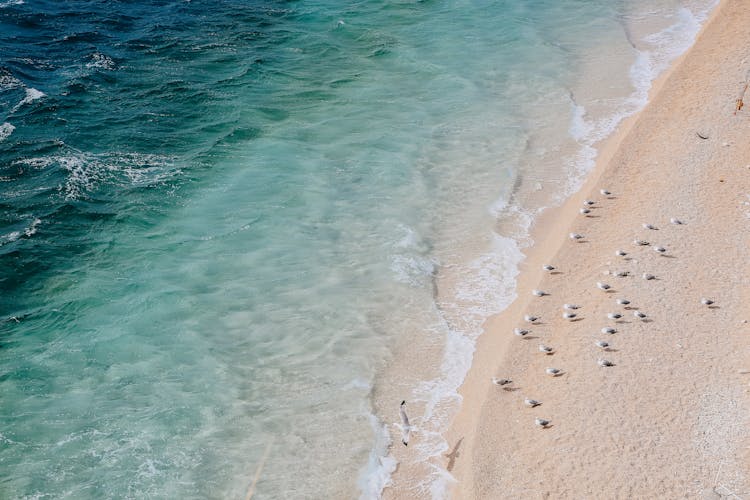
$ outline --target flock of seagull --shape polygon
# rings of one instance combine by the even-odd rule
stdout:
[[[636,320],[646,322],[650,319],[647,314],[637,309],[633,310],[629,307],[631,302],[624,298],[617,298],[616,303],[627,311],[631,311]],[[562,318],[572,322],[582,319],[576,311],[582,306],[567,303],[562,306]],[[632,243],[638,247],[651,246],[655,252],[661,255],[667,255],[667,249],[662,246],[652,245],[648,240],[636,239]],[[508,391],[514,390],[512,386],[512,379],[493,377],[491,382]],[[596,202],[592,200],[584,200],[584,207],[578,211],[585,217],[589,217],[593,206]],[[601,351],[608,352],[612,350],[612,345],[606,340],[597,340],[594,345]],[[555,348],[540,343],[538,349],[540,353],[550,356],[555,354]],[[557,377],[564,375],[564,371],[558,368],[548,367],[544,372],[551,377]],[[527,336],[531,333],[531,329],[518,327],[513,330],[514,335],[522,338]],[[537,417],[534,423],[541,428],[547,428],[552,424],[549,419]],[[598,366],[606,368],[616,366],[613,362],[605,358],[600,358],[596,361]],[[524,403],[527,407],[535,408],[543,404],[539,400],[524,398]],[[609,284],[602,282],[597,282],[596,287],[606,293],[610,293],[614,291]],[[523,317],[525,322],[534,325],[538,324],[540,317],[528,314]],[[619,312],[611,312],[606,315],[609,320],[617,321],[623,319],[623,314]],[[572,241],[579,242],[585,239],[584,235],[573,232],[568,235]],[[609,335],[616,334],[618,329],[608,326],[601,329],[601,333]],[[535,289],[531,293],[537,297],[543,297],[551,294],[543,290]],[[549,273],[556,273],[556,267],[546,263],[542,269]],[[627,259],[629,253],[618,248],[614,255]],[[655,226],[645,222],[642,226],[645,230],[655,231],[659,229]],[[713,299],[702,298],[701,304],[711,307],[714,303]],[[625,277],[630,275],[629,271],[609,273],[617,277]],[[655,280],[656,276],[645,272],[641,277],[645,280]],[[610,199],[613,193],[603,188],[599,193]],[[670,223],[676,225],[683,225],[682,220],[671,218]]]

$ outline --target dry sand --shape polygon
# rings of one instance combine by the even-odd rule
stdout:
[[[580,193],[558,210],[543,216],[536,228],[535,246],[529,251],[519,283],[519,298],[502,314],[489,320],[477,347],[474,363],[462,388],[463,406],[447,436],[451,449],[443,461],[456,479],[452,498],[750,498],[750,107],[734,115],[736,98],[743,89],[750,66],[750,9],[747,0],[724,0],[707,23],[694,45],[654,87],[648,107],[626,123],[601,153],[597,167]],[[520,339],[511,333],[527,312],[543,317],[529,338]],[[641,321],[614,301],[622,296],[648,315],[649,321]],[[580,304],[580,322],[562,319],[562,303]],[[512,378],[516,391],[505,391],[490,383],[491,375]],[[577,213],[584,198],[597,200],[590,218]],[[386,498],[413,497],[399,491],[399,470]],[[593,344],[598,340],[608,340],[616,350],[604,354]],[[536,350],[540,342],[556,348],[556,354],[547,357]],[[524,396],[541,400],[543,405],[531,410],[523,405]],[[551,427],[543,430],[533,424],[536,416],[551,419]],[[544,373],[550,365],[564,370],[564,375],[553,379]],[[550,276],[539,269],[547,261],[561,272]],[[582,242],[573,242],[566,236],[573,231],[587,236]],[[613,290],[604,293],[595,286],[597,281],[609,283]],[[551,293],[546,297],[533,297],[530,292],[534,287]],[[618,324],[605,315],[618,311],[625,316]],[[699,302],[705,296],[717,300],[715,309]],[[616,364],[608,369],[596,365],[600,357]],[[599,332],[606,325],[618,329],[613,336]],[[634,246],[636,237],[651,242],[651,246]],[[667,248],[666,257],[653,250],[657,244]],[[628,260],[615,256],[617,248],[628,252]],[[611,199],[599,194],[601,187],[613,191]],[[644,281],[642,273],[656,274],[656,280]],[[630,271],[626,278],[608,274],[617,271]],[[671,216],[685,221],[684,225],[670,224]],[[643,229],[644,222],[654,224],[658,230]]]

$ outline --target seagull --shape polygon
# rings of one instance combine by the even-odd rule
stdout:
[[[644,240],[637,239],[633,241],[634,244],[638,246],[645,246],[649,245],[649,242]]]
[[[551,272],[555,270],[556,268],[553,266],[548,264],[544,264],[546,265],[543,265],[543,270],[548,271],[546,272]]]
[[[546,428],[550,425],[550,421],[546,419],[538,418],[535,419],[535,424],[540,427],[545,428]]]
[[[626,277],[629,275],[629,271],[620,271],[613,274],[616,276],[619,277]]]
[[[539,297],[542,297],[550,294],[541,290],[535,289],[533,290],[532,291],[532,295]]]
[[[567,303],[563,305],[563,309],[570,310],[576,310],[580,308],[581,306],[574,304],[569,304]]]
[[[618,256],[623,257],[627,256],[627,253],[621,250],[616,250],[615,254]]]
[[[647,315],[638,310],[634,311],[633,310],[633,315],[637,318],[643,320],[647,318]]]
[[[616,320],[622,318],[622,315],[618,313],[608,313],[607,316],[609,319]]]
[[[514,333],[516,336],[523,337],[529,334],[530,332],[530,330],[515,328],[514,331]]]
[[[629,305],[630,303],[630,301],[626,299],[622,298],[618,298],[616,301],[618,305]]]
[[[578,211],[583,215],[587,215],[591,213],[591,210],[587,208],[582,208]]]
[[[595,343],[595,345],[598,347],[606,351],[607,351],[610,349],[610,345],[608,342],[601,340],[600,340]]]
[[[555,377],[556,377],[562,374],[562,370],[555,368],[548,368],[544,371],[549,375]]]
[[[654,251],[659,252],[657,253],[663,254],[666,252],[666,248],[659,246],[655,247],[654,246]]]
[[[610,367],[615,366],[614,363],[608,360],[604,359],[599,359],[597,362],[598,365],[602,367]]]
[[[563,319],[572,320],[576,318],[577,316],[577,314],[576,313],[568,312],[563,312],[564,313],[562,315]]]
[[[533,323],[539,320],[541,318],[536,316],[530,315],[526,315],[525,314],[524,319],[526,322]]]
[[[546,355],[550,355],[554,354],[554,348],[546,346],[547,345],[540,344],[538,348],[540,352],[546,354]]]
[[[647,223],[643,223],[645,224],[642,224],[642,227],[646,229],[653,230],[658,230],[658,228],[657,228],[651,224]]]
[[[713,305],[715,301],[708,298],[702,298],[701,301],[702,304],[708,306],[709,306]]]
[[[605,327],[601,329],[601,332],[605,334],[614,334],[616,333],[616,329],[611,327]]]
[[[590,206],[595,204],[595,202],[591,200],[588,199],[583,202],[586,205]]]
[[[611,286],[605,283],[599,282],[597,282],[596,285],[599,289],[606,291],[611,289]]]
[[[648,273],[645,273],[641,276],[646,280],[653,280],[657,277],[652,274]]]
[[[409,422],[408,417],[405,410],[406,401],[404,399],[400,406],[401,427],[402,437],[402,443],[406,446],[408,446],[409,436],[412,428]]]
[[[601,189],[600,192],[602,195],[606,196],[610,196],[612,193],[609,191],[605,189]]]
[[[682,221],[676,218],[671,218],[670,221],[673,224],[678,225],[682,225],[683,223]]]
[[[492,377],[492,383],[499,386],[507,386],[513,382],[512,380],[503,378]],[[506,391],[509,388],[505,387]]]
[[[584,236],[578,233],[570,233],[569,236],[570,239],[575,240],[579,240],[584,238]]]
[[[529,407],[533,408],[537,406],[541,405],[541,402],[537,400],[526,398],[524,400],[524,404]]]

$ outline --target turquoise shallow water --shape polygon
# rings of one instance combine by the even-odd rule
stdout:
[[[644,8],[615,1],[358,2],[343,6],[336,2],[198,1],[125,2],[0,0],[0,435],[0,498],[243,498],[268,449],[254,498],[343,498],[376,496],[391,462],[378,460],[388,439],[381,433],[389,417],[374,413],[373,386],[409,354],[407,335],[433,347],[454,346],[460,355],[433,383],[407,378],[397,390],[434,411],[435,421],[421,420],[425,457],[440,451],[440,429],[470,355],[478,323],[512,297],[520,241],[535,210],[564,196],[586,170],[585,148],[619,116],[640,106],[637,86],[652,77],[631,74],[639,55],[668,54],[693,27],[687,2],[666,1]],[[594,57],[602,57],[615,90],[602,97],[583,80]]]

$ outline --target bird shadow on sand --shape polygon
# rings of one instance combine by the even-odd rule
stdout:
[[[507,392],[515,392],[522,389],[519,387],[506,387],[502,389]]]
[[[641,322],[646,323],[650,323],[654,321],[654,320],[647,318],[643,319],[642,318]]]
[[[568,321],[572,322],[576,322],[581,321],[585,319],[584,317],[576,317],[578,318],[574,318]]]
[[[561,271],[554,271],[549,273],[551,274],[549,275],[556,275],[563,274],[563,272]]]
[[[708,309],[720,309],[720,306],[714,305],[710,305],[712,306],[708,306]]]
[[[664,254],[660,257],[673,259],[678,258],[674,255],[668,254]]]
[[[540,338],[539,336],[528,335],[523,337],[524,340],[532,340]]]
[[[453,449],[450,453],[446,454],[445,457],[448,458],[448,463],[446,467],[447,471],[451,471],[455,467],[455,463],[460,454],[459,450],[462,443],[465,437],[461,437],[457,442]]]

